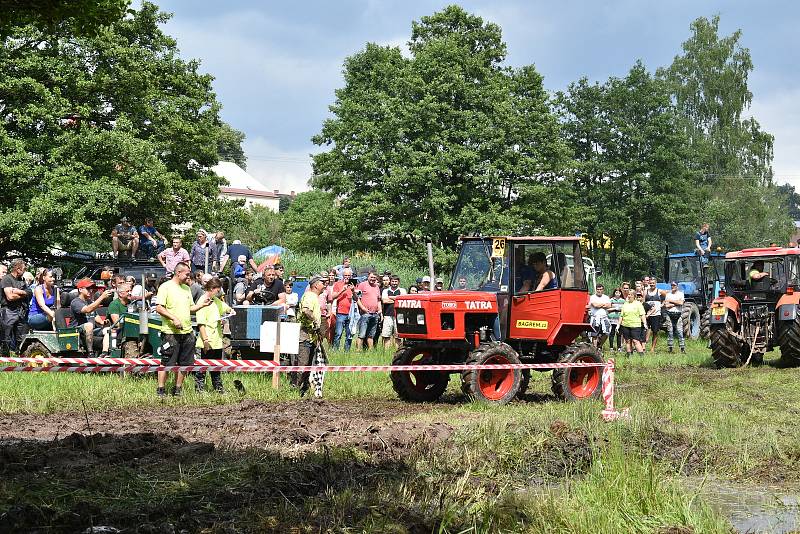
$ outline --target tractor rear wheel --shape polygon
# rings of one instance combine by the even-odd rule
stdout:
[[[697,304],[693,302],[685,302],[682,312],[682,318],[685,340],[693,339],[694,340],[699,338],[701,334],[701,316]]]
[[[601,391],[602,377],[602,367],[575,367],[554,369],[552,376],[552,391],[559,398],[565,400],[574,400],[598,397]],[[558,363],[604,363],[601,354],[595,347],[585,344],[571,345],[561,353]]]
[[[798,313],[794,321],[776,321],[777,325],[777,340],[780,347],[781,355],[781,363],[788,367],[795,367],[800,366],[800,313]]]
[[[707,308],[701,315],[700,326],[700,339],[710,339],[711,313],[711,309]]]
[[[745,346],[741,339],[736,336],[736,322],[733,312],[728,312],[728,316],[724,325],[714,326],[711,330],[711,345],[712,357],[717,368],[730,368],[741,367],[743,364],[742,356]],[[749,350],[745,357],[749,354]]]
[[[449,374],[444,371],[391,371],[390,376],[393,388],[399,397],[404,400],[414,402],[431,402],[439,399],[446,389],[449,381]],[[391,365],[423,365],[437,363],[433,352],[429,349],[410,346],[397,349]]]
[[[470,369],[462,372],[462,392],[469,397],[476,400],[501,404],[506,404],[518,395],[522,381],[522,371],[518,369],[482,369],[478,370]],[[468,355],[466,365],[521,364],[516,351],[507,344],[498,342],[482,344]]]

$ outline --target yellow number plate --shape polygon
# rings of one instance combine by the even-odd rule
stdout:
[[[502,238],[495,238],[492,242],[492,251],[491,258],[502,258],[505,256],[506,244],[506,239]]]
[[[723,307],[720,307],[716,308],[712,308],[712,312],[711,310],[712,315],[717,316],[721,316],[725,314],[725,308]]]
[[[516,328],[539,329],[548,329],[548,321],[523,320],[516,320]]]

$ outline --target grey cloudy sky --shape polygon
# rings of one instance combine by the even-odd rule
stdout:
[[[175,15],[164,30],[177,39],[183,57],[200,59],[203,70],[216,76],[214,86],[223,105],[223,118],[248,136],[244,146],[250,172],[270,189],[305,191],[310,173],[309,154],[317,150],[309,139],[318,132],[334,98],[334,90],[342,85],[342,60],[363,48],[367,42],[402,45],[409,39],[411,21],[435,12],[452,2],[369,0],[360,1],[268,2],[236,0],[161,0],[158,5]],[[508,63],[514,67],[533,63],[543,76],[547,90],[559,90],[583,76],[595,81],[625,74],[638,58],[651,70],[670,63],[688,37],[690,22],[700,16],[721,15],[721,33],[727,35],[740,28],[743,32],[742,44],[750,49],[755,67],[749,82],[754,96],[750,113],[776,138],[774,166],[777,181],[800,185],[800,88],[797,61],[800,49],[796,35],[800,17],[800,3],[791,1],[659,1],[641,0],[552,2],[515,0],[461,1],[462,7],[500,25],[508,48]]]

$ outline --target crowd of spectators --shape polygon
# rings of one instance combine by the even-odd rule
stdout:
[[[675,338],[681,352],[685,352],[684,328],[683,321],[684,295],[676,281],[671,281],[669,290],[658,289],[656,276],[646,276],[641,280],[635,281],[632,289],[630,282],[624,282],[618,287],[613,289],[610,296],[606,294],[604,285],[598,283],[594,294],[589,299],[588,310],[591,324],[594,330],[592,337],[593,344],[602,350],[607,339],[611,351],[625,352],[630,356],[634,350],[639,354],[643,354],[649,342],[651,352],[655,352],[659,333],[663,324],[667,324],[667,351],[673,353]]]

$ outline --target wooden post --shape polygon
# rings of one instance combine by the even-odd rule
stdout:
[[[276,339],[275,343],[273,356],[273,360],[277,366],[280,366],[280,330],[281,322],[279,317],[276,323]],[[273,373],[273,381],[272,385],[274,389],[279,389],[279,384],[280,374],[276,369]]]

